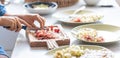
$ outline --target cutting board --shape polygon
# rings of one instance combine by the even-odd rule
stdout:
[[[36,31],[32,29],[32,30],[27,28],[26,31],[26,36],[28,39],[29,43],[31,47],[47,47],[47,40],[48,40],[50,39],[45,40],[47,39],[43,40],[38,40],[36,36],[35,38],[34,31]],[[70,39],[68,35],[66,34],[68,33],[65,33],[61,25],[51,25],[53,26],[57,26],[59,28],[60,32],[58,33],[62,34],[60,36],[62,37],[54,39],[51,40],[55,40],[58,45],[60,46],[65,45],[69,45],[70,43]]]

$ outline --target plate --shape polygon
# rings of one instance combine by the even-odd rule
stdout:
[[[98,42],[88,41],[80,39],[79,40],[89,43],[99,44],[108,43],[113,43],[119,41],[120,41],[120,27],[115,26],[107,24],[90,24],[86,25],[78,26],[72,29],[71,32],[71,33],[73,36],[74,37],[78,39],[77,36],[78,33],[81,28],[91,28],[96,30],[98,34],[99,35],[103,37],[104,39],[104,41],[102,42]]]
[[[82,10],[77,13],[74,15],[72,15],[75,10],[65,10],[63,11],[57,12],[52,15],[52,17],[56,18],[57,20],[63,22],[67,23],[71,23],[75,24],[73,23],[78,24],[87,23],[91,23],[96,22],[102,19],[103,18],[103,14],[99,13],[89,10]],[[101,18],[95,19],[93,20],[95,21],[82,22],[73,22],[72,23],[71,18],[78,17],[83,17],[84,16],[96,16]],[[82,19],[82,21],[83,21],[83,20]],[[85,20],[84,19],[84,21],[85,21]]]
[[[106,48],[101,46],[91,45],[75,45],[77,46],[83,49],[83,50],[87,49],[88,50],[97,50],[95,51],[101,50],[106,50],[109,54],[110,56],[111,54],[111,58],[114,58],[114,53],[110,50]],[[49,56],[49,58],[53,58],[53,56],[54,56],[56,51],[62,50],[67,48],[71,46],[62,46],[62,47],[51,50],[46,53],[47,56]],[[90,54],[93,55],[95,54]],[[94,52],[93,51],[93,53],[94,53]],[[96,53],[97,52],[95,52],[95,53]]]

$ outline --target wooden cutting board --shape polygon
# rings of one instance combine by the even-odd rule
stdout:
[[[48,40],[50,39],[44,40],[39,40],[34,36],[34,32],[33,31],[35,30],[27,29],[26,32],[26,36],[28,39],[29,43],[31,47],[48,47],[47,44],[47,40]],[[58,39],[60,38],[53,39],[51,39],[56,41],[56,42],[59,46],[64,45],[69,45],[70,44],[70,40],[69,36],[65,33],[61,25],[54,25],[52,26],[57,26],[59,28],[60,32],[61,35],[62,33],[61,37],[63,38]]]

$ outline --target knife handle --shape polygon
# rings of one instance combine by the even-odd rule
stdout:
[[[26,30],[27,26],[22,26],[22,29]],[[3,28],[10,28],[10,26],[3,26]]]

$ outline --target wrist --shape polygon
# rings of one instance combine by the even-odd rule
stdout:
[[[2,18],[0,16],[0,27],[2,24]]]
[[[4,16],[0,17],[0,26],[3,26],[4,24],[4,17],[2,17]]]

